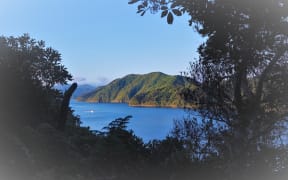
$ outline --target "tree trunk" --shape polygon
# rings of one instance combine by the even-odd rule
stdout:
[[[69,107],[70,100],[73,93],[76,89],[77,87],[77,83],[73,83],[69,88],[67,91],[65,91],[63,99],[61,106],[60,114],[60,118],[58,122],[58,129],[62,131],[66,130],[65,129]]]

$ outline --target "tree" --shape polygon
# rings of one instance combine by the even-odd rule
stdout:
[[[288,108],[288,63],[287,59],[288,39],[288,1],[282,0],[187,0],[131,0],[129,4],[140,3],[137,11],[143,15],[147,11],[154,13],[161,11],[161,17],[167,17],[168,24],[173,24],[173,15],[179,16],[186,13],[191,17],[189,24],[199,33],[208,40],[198,48],[199,58],[196,62],[191,63],[190,72],[186,74],[191,82],[198,84],[197,90],[186,89],[183,93],[183,97],[192,103],[197,103],[199,111],[203,118],[203,122],[211,128],[217,128],[216,133],[207,134],[206,138],[213,138],[213,143],[206,141],[213,150],[217,149],[219,156],[229,159],[237,159],[238,164],[248,165],[243,159],[252,159],[253,154],[260,152],[267,147],[279,147],[279,141],[284,123],[287,122]]]
[[[49,119],[53,119],[52,115],[55,115],[58,107],[58,102],[63,98],[61,94],[51,88],[57,83],[62,84],[66,84],[68,80],[72,80],[72,77],[61,63],[61,56],[58,51],[55,50],[50,47],[46,47],[44,41],[37,41],[31,38],[27,33],[19,37],[8,37],[0,36],[0,65],[1,101],[0,105],[1,115],[1,120],[5,124],[11,123],[12,127],[28,121],[38,121],[42,118]],[[50,111],[53,110],[53,113],[46,111]]]
[[[43,87],[47,88],[51,88],[57,83],[62,84],[66,84],[67,80],[72,80],[72,76],[68,72],[66,68],[61,63],[61,56],[59,52],[55,50],[50,47],[45,47],[45,41],[37,41],[31,38],[28,34],[24,34],[24,35],[16,38],[14,37],[0,37],[1,53],[1,68],[6,68],[6,73],[10,69],[14,69],[23,75],[23,79],[24,78],[30,79],[36,82],[40,82]]]
[[[72,95],[77,88],[77,83],[73,83],[68,89],[69,90],[65,91],[63,99],[61,104],[60,117],[58,124],[58,129],[62,131],[66,130],[65,129],[67,118],[67,117],[69,110],[69,106],[70,100],[72,96]]]

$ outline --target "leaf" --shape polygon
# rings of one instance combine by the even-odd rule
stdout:
[[[141,14],[141,16],[145,16],[144,15],[146,12],[147,11],[143,11]]]
[[[161,17],[162,18],[164,17],[167,16],[168,12],[168,10],[164,10],[163,12],[162,10]]]
[[[180,10],[176,9],[172,9],[172,12],[177,16],[181,16],[182,14],[182,13]]]
[[[173,16],[171,12],[169,12],[167,18],[167,22],[168,24],[172,24],[173,22]]]
[[[139,13],[143,12],[142,8],[141,10],[138,10],[137,13]]]
[[[142,5],[139,5],[138,7],[138,11],[139,10],[146,8]]]
[[[172,10],[173,9],[178,5],[175,3],[173,3],[171,6]]]
[[[161,6],[161,10],[168,10],[168,7],[166,6]]]
[[[133,4],[139,1],[140,0],[132,0],[127,3],[129,4]]]

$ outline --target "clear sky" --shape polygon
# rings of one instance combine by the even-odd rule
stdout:
[[[142,17],[136,13],[137,9],[137,5],[128,5],[128,0],[24,0],[0,0],[0,20],[1,24],[0,35],[9,36],[18,36],[28,32],[32,38],[45,41],[47,46],[50,46],[62,53],[63,63],[78,81],[83,80],[83,83],[99,83],[108,82],[116,78],[122,77],[130,73],[141,74],[158,71],[173,75],[179,74],[187,69],[189,62],[198,56],[196,51],[198,46],[203,40],[193,30],[188,24],[188,16],[175,17],[175,21],[172,26],[167,24],[165,19],[161,19],[159,13],[155,15],[147,14]]]

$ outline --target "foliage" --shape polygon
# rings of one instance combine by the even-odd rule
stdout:
[[[166,17],[168,25],[169,24],[173,24],[174,18],[174,16],[181,16],[185,11],[184,9],[176,7],[179,5],[176,1],[166,0],[132,0],[128,3],[131,4],[141,2],[140,6],[139,4],[137,13],[140,13],[142,17],[147,11],[149,11],[153,14],[158,13],[156,12],[161,11],[161,18]]]
[[[116,119],[108,124],[109,125],[103,128],[104,131],[99,134],[105,137],[105,146],[107,146],[105,154],[106,153],[110,155],[108,156],[112,156],[110,160],[117,161],[117,159],[121,159],[125,161],[137,161],[137,156],[144,152],[145,152],[144,145],[144,144],[141,138],[137,137],[132,130],[127,130],[127,125],[129,121],[132,116],[127,116],[124,118],[120,118]],[[111,149],[108,152],[107,149]],[[130,160],[128,160],[128,155]],[[125,159],[121,158],[125,157]]]
[[[37,41],[25,34],[21,37],[0,37],[0,81],[1,85],[0,94],[0,120],[1,124],[0,137],[1,150],[0,155],[1,179],[42,179],[45,175],[38,177],[39,172],[49,171],[52,167],[56,166],[60,173],[63,169],[57,164],[70,164],[70,162],[75,162],[77,151],[74,150],[74,155],[68,154],[69,150],[74,148],[68,135],[69,131],[77,132],[75,129],[79,128],[79,118],[73,116],[71,111],[68,107],[68,112],[69,121],[66,125],[70,127],[66,135],[58,131],[55,127],[59,121],[59,116],[60,106],[63,96],[58,90],[51,89],[56,83],[65,84],[72,77],[61,63],[61,56],[56,50],[46,47],[44,41]],[[55,177],[49,177],[52,179],[58,179]]]
[[[149,10],[153,13],[160,11],[162,17],[167,16],[168,25],[173,23],[173,15],[188,14],[191,18],[189,22],[197,32],[208,40],[198,48],[199,60],[191,63],[190,70],[186,75],[188,80],[198,85],[196,89],[184,89],[183,98],[198,106],[197,110],[202,116],[202,124],[195,124],[187,129],[195,130],[201,134],[192,135],[191,138],[202,137],[200,142],[205,144],[204,149],[208,146],[217,152],[219,158],[226,159],[232,170],[229,172],[237,172],[240,168],[244,172],[247,167],[255,167],[259,165],[253,158],[266,151],[266,147],[271,147],[277,153],[280,140],[283,136],[283,130],[287,121],[288,109],[288,96],[287,91],[288,87],[287,74],[288,70],[287,53],[288,45],[287,41],[288,37],[288,2],[281,0],[246,0],[242,1],[232,0],[227,1],[223,0],[131,0],[129,4],[139,3],[138,14]],[[271,159],[263,163],[273,169],[278,162],[272,160],[276,156],[270,155]],[[185,132],[188,122],[184,121],[182,127]],[[201,136],[210,131],[213,136]],[[210,127],[208,129],[202,128],[206,126]]]
[[[36,42],[27,35],[17,38],[0,38],[0,75],[1,91],[0,114],[1,126],[0,137],[1,147],[0,160],[5,179],[155,179],[258,179],[287,179],[288,148],[286,144],[281,142],[283,135],[281,129],[287,115],[287,82],[285,78],[287,71],[287,1],[273,0],[254,1],[194,0],[132,0],[131,3],[140,2],[139,12],[142,16],[148,9],[153,13],[162,11],[161,16],[166,17],[169,24],[173,23],[173,15],[181,15],[186,12],[192,17],[190,22],[199,33],[207,37],[207,42],[199,47],[200,59],[191,65],[191,71],[187,78],[191,82],[191,86],[181,77],[169,77],[159,73],[151,73],[148,79],[131,75],[123,79],[115,80],[109,88],[116,88],[110,93],[104,93],[103,98],[118,97],[117,101],[126,101],[136,94],[141,101],[148,102],[155,97],[159,98],[162,106],[166,96],[173,97],[175,85],[185,87],[182,95],[184,99],[197,104],[201,118],[189,118],[182,121],[176,121],[172,133],[163,140],[153,140],[146,144],[130,130],[126,128],[131,116],[114,120],[100,132],[92,132],[89,128],[79,127],[81,121],[69,111],[66,132],[60,132],[53,126],[59,115],[60,102],[63,97],[59,92],[51,89],[56,83],[64,83],[72,77],[61,63],[60,53],[50,48],[45,48],[44,41]],[[5,129],[7,123],[12,123],[9,129]],[[28,120],[38,121],[32,123]]]
[[[1,49],[1,68],[8,68],[4,70],[6,72],[12,68],[19,73],[22,73],[23,78],[29,78],[34,81],[39,83],[43,86],[47,88],[51,88],[57,83],[61,84],[65,84],[67,80],[71,80],[72,77],[61,63],[61,56],[58,51],[55,50],[50,47],[45,47],[45,41],[37,41],[31,38],[28,34],[24,34],[24,35],[17,38],[13,37],[6,37],[2,36],[0,39]]]
[[[56,83],[65,84],[67,81],[72,79],[72,77],[61,63],[61,56],[57,51],[49,47],[45,47],[44,41],[37,41],[34,39],[30,38],[28,34],[24,34],[23,36],[17,37],[0,37],[0,65],[1,101],[0,105],[1,115],[1,120],[6,125],[12,124],[17,126],[23,123],[34,123],[44,118],[48,121],[53,119],[58,105],[61,100],[61,94],[57,91],[53,90],[52,88]]]

